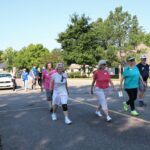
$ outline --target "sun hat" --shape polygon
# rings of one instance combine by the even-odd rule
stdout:
[[[142,59],[144,59],[148,57],[144,54],[143,54],[139,57]]]
[[[106,60],[101,60],[98,62],[98,66],[101,65],[102,65],[106,64]]]

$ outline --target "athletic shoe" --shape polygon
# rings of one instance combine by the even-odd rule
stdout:
[[[73,124],[72,123],[72,121],[67,117],[65,117],[65,123],[69,125]]]
[[[102,115],[100,111],[96,111],[95,113],[98,117],[102,117]]]
[[[57,120],[57,118],[56,113],[52,113],[51,117],[52,115],[52,119],[53,121]]]
[[[133,110],[133,112],[132,110],[130,114],[133,116],[138,116],[140,114],[135,110]]]
[[[128,106],[126,102],[123,102],[123,107],[124,111],[128,111]]]
[[[109,116],[107,116],[106,119],[107,122],[109,122],[113,119]]]

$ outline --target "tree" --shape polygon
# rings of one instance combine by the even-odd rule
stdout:
[[[2,61],[2,57],[3,51],[0,50],[0,64]]]
[[[27,68],[31,68],[34,63],[36,66],[40,66],[43,62],[44,64],[43,60],[48,56],[49,56],[49,51],[46,47],[45,49],[42,44],[37,44],[35,45],[33,44],[28,45],[30,46],[24,47],[18,52],[16,57],[15,60],[16,63],[18,68],[27,67]]]
[[[98,43],[95,34],[92,29],[93,27],[91,23],[89,23],[90,19],[83,14],[81,17],[76,14],[75,13],[72,17],[71,15],[71,23],[70,23],[65,31],[60,33],[58,36],[59,36],[57,40],[61,45],[64,60],[68,63],[66,64],[70,65],[71,63],[75,63],[83,65],[89,65],[91,66],[96,64],[97,62],[101,57],[101,53],[100,53],[103,48],[100,47],[100,45],[98,49]]]
[[[146,34],[145,35],[143,40],[144,44],[146,44],[148,46],[150,46],[150,33]]]
[[[1,57],[2,57],[2,61],[5,63],[8,70],[11,70],[12,68],[15,64],[15,60],[14,60],[17,53],[12,47],[10,47],[5,50],[4,51]]]
[[[68,63],[67,64],[75,63],[79,64],[84,65],[84,64],[92,66],[96,64],[99,60],[100,59],[107,59],[108,61],[109,66],[116,66],[120,63],[122,59],[121,55],[122,51],[127,54],[131,50],[135,49],[140,42],[142,38],[143,34],[142,29],[139,25],[137,17],[135,16],[132,17],[127,11],[124,12],[122,7],[117,7],[114,12],[112,10],[109,14],[108,17],[104,20],[100,18],[99,18],[94,22],[90,22],[90,21],[89,17],[84,16],[86,15],[79,16],[75,14],[71,17],[71,21],[66,30],[65,31],[60,33],[57,40],[61,45],[63,53],[64,60]],[[118,52],[120,53],[118,56]],[[136,52],[135,55],[137,55]]]

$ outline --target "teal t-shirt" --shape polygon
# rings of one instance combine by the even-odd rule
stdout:
[[[124,80],[124,89],[128,89],[137,88],[139,87],[140,73],[137,67],[135,66],[131,67],[133,68],[127,67],[124,68],[122,76],[123,76]]]

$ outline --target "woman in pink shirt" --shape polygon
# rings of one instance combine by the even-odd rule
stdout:
[[[100,117],[102,116],[101,112],[100,111],[101,107],[103,111],[106,116],[106,121],[108,121],[108,122],[112,120],[113,119],[109,116],[107,102],[107,96],[109,85],[110,83],[114,89],[114,86],[110,78],[110,76],[107,70],[106,69],[106,60],[100,60],[98,64],[98,69],[94,72],[92,85],[91,86],[91,94],[93,94],[93,90],[94,84],[95,86],[95,93],[99,101],[99,103],[98,107],[96,111],[96,115]],[[96,83],[96,86],[95,84]]]
[[[53,90],[50,90],[50,81],[53,74],[56,73],[56,70],[52,69],[53,65],[50,61],[49,63],[46,64],[46,68],[42,73],[42,83],[44,90],[45,88],[46,94],[46,95],[50,111],[51,113],[52,111],[52,98]]]

